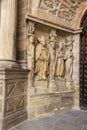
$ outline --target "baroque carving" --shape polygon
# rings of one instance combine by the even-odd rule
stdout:
[[[37,79],[46,79],[47,75],[48,66],[49,56],[48,50],[46,46],[46,41],[44,36],[41,36],[40,40],[39,38],[39,43],[36,48],[36,59],[35,57],[36,63],[36,67],[35,72],[37,75]]]
[[[39,8],[42,10],[44,10],[46,12],[56,16],[59,17],[67,22],[72,22],[74,15],[75,17],[76,10],[81,3],[81,2],[85,2],[87,0],[41,0]]]

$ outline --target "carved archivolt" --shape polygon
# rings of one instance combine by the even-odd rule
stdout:
[[[56,16],[59,17],[67,22],[71,22],[72,21],[74,16],[75,16],[76,10],[81,3],[87,1],[85,0],[41,0],[40,5],[39,3],[39,7],[40,9],[45,11],[46,12]]]

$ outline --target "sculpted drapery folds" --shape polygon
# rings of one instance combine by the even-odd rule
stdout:
[[[35,61],[36,59],[36,67],[35,71],[36,75],[36,79],[46,79],[47,77],[48,66],[49,56],[48,50],[46,45],[46,41],[44,36],[41,36],[39,40],[39,43],[36,48],[36,56]]]
[[[55,79],[55,74],[56,60],[56,49],[55,51],[56,43],[56,36],[57,38],[56,30],[52,30],[49,37],[49,46],[48,44],[49,48],[49,57],[50,61],[49,68],[49,79],[50,81],[54,81]]]
[[[65,77],[66,81],[71,81],[72,80],[73,66],[73,51],[72,53],[73,46],[71,41],[69,45],[68,43],[66,46],[65,59],[64,57],[65,61]]]
[[[35,32],[34,23],[30,22],[29,21],[28,30],[28,34],[27,35],[28,37],[26,49],[27,51],[27,55],[28,67],[30,71],[30,79],[31,81],[34,77],[34,63],[35,49],[35,37],[34,30]]]
[[[58,45],[57,49],[56,50],[56,60],[57,58],[56,67],[56,77],[61,78],[63,78],[64,74],[64,53],[63,42],[59,42]]]

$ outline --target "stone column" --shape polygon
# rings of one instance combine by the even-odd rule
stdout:
[[[80,68],[79,63],[80,65],[79,59],[79,55],[80,51],[79,53],[80,48],[79,50],[80,44],[80,32],[77,33],[79,34],[75,34],[74,37],[73,51],[74,58],[73,63],[73,78],[75,91],[74,98],[74,109],[79,109],[79,103],[80,99],[79,94],[80,87],[79,82],[79,66]]]
[[[0,1],[1,5],[1,14],[0,33],[0,130],[7,130],[17,124],[27,119],[27,108],[26,110],[27,102],[27,82],[28,76],[27,78],[28,72],[28,70],[26,69],[18,68],[18,66],[16,62],[16,23],[17,17],[16,19],[17,13],[17,1],[19,0],[2,0]]]
[[[16,19],[17,13],[17,0],[1,0],[1,21],[0,36],[0,67],[8,68],[17,66],[16,63],[16,23],[17,17]]]

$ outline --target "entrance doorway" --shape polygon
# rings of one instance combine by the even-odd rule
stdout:
[[[81,23],[81,27],[83,27],[82,34],[81,32],[80,39],[80,108],[82,109],[86,109],[87,111],[87,13],[86,13],[83,18]]]

